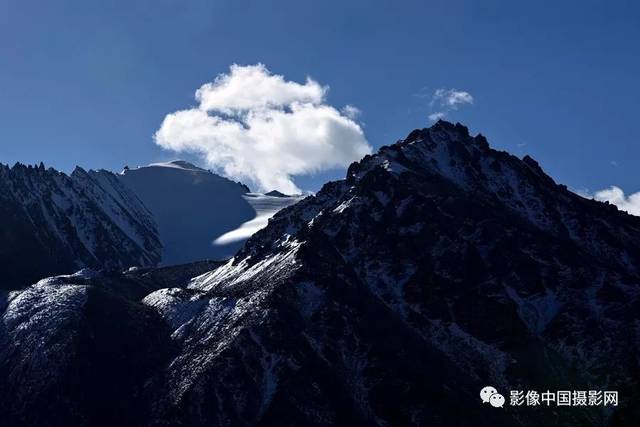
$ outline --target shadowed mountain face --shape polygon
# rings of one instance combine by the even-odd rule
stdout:
[[[126,169],[120,176],[122,182],[134,191],[152,213],[158,224],[159,234],[163,245],[162,264],[167,265],[183,263],[203,259],[224,259],[233,255],[241,245],[241,241],[230,244],[214,246],[213,243],[216,238],[250,220],[255,216],[255,211],[243,197],[249,190],[245,185],[239,184],[183,161],[176,161],[132,169]]]
[[[32,167],[18,164],[12,168],[0,165],[0,288],[10,289],[24,286],[49,275],[71,272],[83,267],[106,268],[123,268],[133,265],[155,265],[160,259],[160,243],[157,237],[156,225],[150,214],[135,195],[120,183],[116,175],[105,171],[85,171],[79,167],[69,176],[51,169],[45,170],[44,166]]]
[[[351,165],[345,180],[326,184],[319,193],[277,213],[266,228],[256,233],[232,260],[190,280],[163,278],[160,285],[125,293],[128,277],[58,278],[6,296],[0,339],[0,410],[18,425],[34,425],[45,416],[34,402],[47,402],[46,396],[57,396],[45,415],[59,424],[107,425],[116,407],[120,425],[476,425],[480,419],[483,425],[637,425],[639,389],[640,255],[640,219],[618,211],[615,207],[582,198],[555,184],[532,158],[521,159],[490,149],[484,136],[470,136],[464,126],[440,122]],[[547,408],[509,407],[499,410],[481,404],[478,391],[488,384],[507,395],[509,390],[618,390],[621,402],[618,407]],[[123,335],[110,335],[111,327],[100,320],[124,309],[120,322],[136,324]],[[91,367],[82,378],[68,379],[83,360],[91,360]],[[93,397],[85,392],[94,381],[107,390],[122,390]],[[123,368],[117,357],[97,357],[103,353],[133,360],[135,375]],[[34,319],[56,319],[42,325],[23,312],[49,310]],[[37,352],[43,341],[49,349],[58,344],[63,352]],[[108,285],[115,300],[94,296]],[[116,353],[105,350],[109,339],[115,339]],[[135,338],[148,328],[145,339]],[[79,320],[91,312],[91,321]],[[101,328],[99,334],[85,328]]]
[[[206,261],[177,267],[155,268],[136,268],[126,272],[99,273],[86,269],[72,275],[44,279],[22,291],[0,294],[0,310],[3,314],[0,324],[0,409],[3,415],[0,424],[8,426],[88,426],[139,425],[142,421],[145,387],[146,380],[164,369],[177,350],[169,336],[169,328],[160,316],[140,302],[144,296],[164,286],[185,286],[191,277],[217,267],[219,263]]]
[[[172,265],[206,259],[227,259],[234,255],[252,233],[265,226],[269,217],[282,208],[299,201],[301,197],[287,196],[278,192],[271,192],[266,194],[250,193],[248,187],[225,178],[184,161],[179,160],[166,163],[160,163],[134,169],[126,169],[120,176],[121,181],[136,193],[152,213],[158,224],[159,235],[163,245],[162,265]]]

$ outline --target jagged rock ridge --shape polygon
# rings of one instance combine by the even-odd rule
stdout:
[[[122,185],[116,175],[106,171],[86,171],[78,167],[70,176],[52,169],[45,169],[43,165],[35,167],[17,164],[11,168],[0,164],[0,278],[0,286],[6,289],[24,286],[48,275],[66,273],[85,267],[119,269],[135,265],[145,266],[154,265],[159,261],[161,248],[154,219],[135,194]]]

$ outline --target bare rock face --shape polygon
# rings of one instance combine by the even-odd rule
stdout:
[[[67,277],[43,282],[5,297],[0,358],[0,410],[18,425],[36,425],[42,417],[34,390],[47,390],[65,402],[73,402],[73,412],[64,412],[62,404],[46,412],[61,424],[97,425],[109,423],[101,416],[118,407],[119,425],[368,425],[489,425],[633,425],[639,418],[638,336],[640,281],[640,220],[604,204],[582,198],[555,184],[532,158],[522,159],[491,149],[483,136],[471,136],[465,127],[441,121],[351,165],[345,180],[326,184],[320,192],[278,212],[233,259],[218,267],[167,272],[152,270],[83,280]],[[491,408],[481,403],[478,391],[488,384],[502,390],[618,390],[621,399],[618,407],[548,408]],[[42,371],[43,364],[29,359],[42,341],[67,349]],[[87,359],[95,372],[109,371],[108,378],[88,372],[80,378],[64,379]],[[123,391],[91,397],[82,393],[95,377],[100,389]],[[47,327],[18,314],[46,308]],[[139,367],[133,376],[119,361],[129,359]],[[95,357],[102,352],[121,355],[124,359]],[[102,322],[111,315],[119,319],[111,325]],[[110,339],[118,352],[106,351]]]

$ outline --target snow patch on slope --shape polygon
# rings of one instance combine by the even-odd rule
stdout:
[[[247,239],[260,230],[267,226],[270,218],[280,210],[297,202],[303,198],[302,196],[290,196],[286,197],[278,196],[270,196],[265,194],[253,193],[247,193],[244,197],[256,212],[256,216],[249,221],[245,222],[235,229],[225,233],[214,240],[213,245],[222,246],[232,243],[243,241]]]
[[[67,284],[53,286],[43,281],[22,291],[12,293],[0,322],[0,361],[6,357],[7,347],[2,343],[11,342],[12,359],[18,362],[10,375],[18,376],[25,392],[38,389],[53,383],[64,371],[65,360],[70,357],[71,347],[78,333],[78,327],[88,295],[87,287]],[[22,376],[23,372],[35,372],[38,374]]]

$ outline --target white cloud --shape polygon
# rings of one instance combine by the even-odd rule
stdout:
[[[447,107],[453,110],[457,109],[459,105],[472,104],[474,100],[472,95],[465,91],[459,91],[455,89],[445,89],[441,88],[436,90],[432,99],[432,103],[438,103],[440,106]]]
[[[287,193],[300,192],[291,177],[345,166],[371,152],[360,125],[354,120],[359,112],[354,106],[346,106],[342,112],[325,102],[328,88],[309,78],[303,84],[286,80],[283,76],[273,74],[262,64],[248,66],[231,65],[229,74],[221,74],[213,82],[203,85],[196,93],[197,107],[167,115],[155,136],[155,142],[161,147],[178,152],[190,152],[202,155],[208,165],[235,179],[251,181],[263,190],[275,189]]]
[[[640,191],[626,196],[623,190],[617,186],[613,186],[608,189],[602,190],[595,193],[594,198],[600,201],[607,201],[617,206],[621,209],[633,215],[640,216]]]
[[[429,120],[434,121],[436,121],[445,117],[446,115],[446,113],[442,112],[437,112],[433,113],[428,116]]]
[[[200,103],[200,109],[206,111],[219,111],[229,114],[256,109],[266,109],[286,107],[293,103],[305,103],[318,104],[323,101],[327,88],[308,78],[305,84],[285,81],[283,76],[271,74],[262,63],[251,66],[231,65],[229,74],[219,74],[213,82],[204,84],[201,88],[196,91],[196,98]]]
[[[458,109],[462,105],[473,104],[474,100],[472,95],[468,92],[454,89],[449,89],[439,88],[434,93],[430,105],[432,107],[437,106],[439,110],[434,112],[428,116],[430,120],[435,121],[444,118],[450,112]]]

